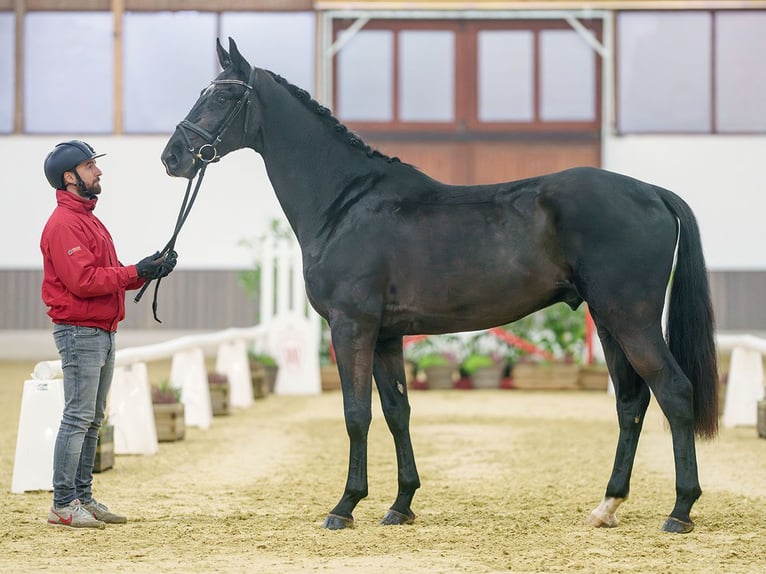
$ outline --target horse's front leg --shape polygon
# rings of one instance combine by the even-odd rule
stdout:
[[[407,382],[404,368],[402,338],[398,337],[387,341],[379,341],[376,347],[373,365],[373,371],[386,421],[395,443],[398,472],[398,494],[394,503],[381,521],[385,525],[412,523],[416,517],[410,507],[416,490],[421,485],[415,463],[409,429],[410,409],[407,393]]]
[[[359,501],[368,495],[367,459],[367,440],[371,417],[372,358],[376,331],[371,329],[364,330],[356,324],[346,321],[331,322],[331,332],[340,375],[346,428],[350,443],[348,473],[344,492],[340,500],[327,516],[323,526],[328,529],[335,530],[352,526],[354,521],[352,513]]]

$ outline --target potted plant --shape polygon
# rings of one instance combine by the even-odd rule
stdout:
[[[526,354],[513,366],[513,387],[523,389],[575,389],[579,387],[579,367],[575,359],[583,355],[585,346],[585,324],[584,307],[573,312],[565,303],[559,303],[535,313],[509,326],[510,331],[516,333],[521,332],[523,337],[546,354],[546,358]]]
[[[490,331],[483,331],[471,335],[465,342],[465,353],[460,365],[460,370],[470,381],[471,388],[482,389],[500,388],[503,375],[507,364],[518,352]]]
[[[453,389],[457,376],[457,367],[459,363],[457,359],[461,352],[462,344],[458,336],[452,335],[438,335],[421,338],[405,348],[405,360],[410,361],[415,365],[416,372],[415,379],[429,389]],[[417,383],[413,381],[413,388],[420,387]]]
[[[181,397],[180,389],[171,386],[169,381],[165,380],[157,385],[152,385],[152,400],[158,441],[163,442],[175,441],[183,439],[185,435],[184,406],[180,401]]]
[[[207,376],[212,410],[213,416],[226,415],[230,414],[230,386],[228,378],[226,374],[215,372],[209,372]]]
[[[99,430],[95,461],[94,463],[93,472],[98,473],[103,472],[114,467],[114,428],[105,418]]]
[[[275,358],[267,353],[250,350],[248,356],[254,395],[255,398],[262,398],[274,391],[278,369],[278,365]]]

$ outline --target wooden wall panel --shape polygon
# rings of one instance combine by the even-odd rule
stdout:
[[[163,324],[154,322],[151,308],[154,289],[153,284],[137,305],[133,300],[136,292],[128,292],[126,299],[126,318],[120,325],[120,329],[164,329],[203,330],[253,326],[257,321],[257,305],[248,299],[238,282],[238,270],[178,270],[170,277],[162,281],[158,301],[158,315]],[[51,322],[46,313],[47,309],[41,301],[42,270],[0,270],[0,330],[31,329],[50,329]]]
[[[469,146],[469,156],[466,160],[469,164],[470,181],[476,184],[491,183],[515,180],[550,173],[577,166],[600,166],[600,151],[598,143],[585,142],[515,141],[513,142],[475,142]]]
[[[458,142],[446,142],[399,140],[389,140],[376,142],[365,140],[373,147],[388,155],[399,157],[401,161],[412,164],[426,174],[445,183],[460,184],[467,181],[465,154],[465,144]]]
[[[375,142],[370,138],[364,138],[368,143],[386,154],[399,157],[403,161],[412,164],[433,178],[451,184],[478,184],[502,182],[550,173],[571,167],[600,165],[600,147],[597,141],[552,141],[548,140],[516,141],[438,141],[388,140]]]
[[[257,305],[247,299],[238,282],[238,272],[231,270],[179,270],[163,282],[160,289],[158,314],[163,324],[154,323],[151,312],[153,289],[148,290],[139,304],[133,302],[133,293],[129,293],[127,299],[127,318],[120,324],[120,329],[155,330],[218,330],[233,327],[247,327],[256,323]],[[766,271],[713,271],[709,274],[714,309],[718,331],[766,332],[766,305],[763,298],[766,293]],[[51,324],[40,298],[41,270],[0,270],[0,330],[50,329]]]

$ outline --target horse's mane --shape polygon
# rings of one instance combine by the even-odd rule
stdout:
[[[329,109],[313,99],[307,91],[299,87],[294,85],[279,75],[269,70],[265,70],[278,84],[282,86],[293,96],[297,99],[309,110],[326,119],[334,129],[344,140],[348,144],[364,152],[370,158],[380,158],[390,162],[400,162],[399,157],[391,157],[373,148],[367,144],[357,135],[351,131],[335,117]]]

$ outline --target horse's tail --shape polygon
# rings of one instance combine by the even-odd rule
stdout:
[[[707,273],[697,221],[690,207],[676,194],[661,188],[656,188],[661,199],[679,221],[679,231],[677,261],[672,283],[668,312],[667,335],[669,348],[682,370],[692,383],[695,426],[695,433],[702,438],[714,438],[718,431],[718,385],[717,354],[714,338],[714,320]]]

